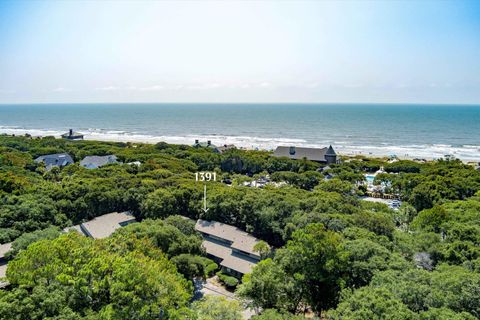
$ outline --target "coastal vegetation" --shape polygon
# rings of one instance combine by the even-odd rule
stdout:
[[[272,246],[272,250],[259,248],[264,259],[238,284],[219,273],[225,283],[229,282],[250,307],[261,312],[254,319],[301,319],[306,313],[328,319],[480,319],[480,172],[456,159],[443,159],[424,163],[355,157],[327,167],[315,162],[271,157],[269,152],[232,149],[217,154],[208,148],[197,148],[181,145],[58,140],[52,137],[39,138],[0,136],[0,243],[13,242],[7,274],[8,287],[0,290],[0,319],[240,319],[241,306],[231,301],[209,298],[190,304],[193,291],[192,278],[212,276],[219,267],[206,257],[201,246],[201,237],[195,232],[192,221],[182,218],[213,220],[237,226]],[[131,211],[140,222],[120,229],[107,239],[95,240],[80,236],[74,232],[62,233],[62,229],[113,211]],[[396,211],[383,204],[364,201],[364,174],[378,171],[382,166],[385,172],[377,174],[374,183],[385,185],[385,191],[401,199],[404,204]],[[67,152],[77,163],[61,168],[55,167],[50,170],[33,160],[40,155]],[[79,166],[78,162],[85,156],[115,154],[121,162],[90,170]],[[208,212],[202,210],[203,184],[195,181],[195,171],[216,171],[218,181],[208,183]],[[247,187],[243,182],[269,175],[273,183],[261,188]],[[139,160],[141,165],[127,164]]]

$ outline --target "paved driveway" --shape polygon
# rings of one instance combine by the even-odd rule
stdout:
[[[194,295],[193,300],[200,300],[203,296],[210,295],[223,296],[229,300],[238,300],[243,306],[243,302],[233,293],[225,289],[223,286],[219,285],[216,277],[214,277],[206,280],[206,281],[202,279],[198,279],[194,280]],[[252,309],[248,308],[244,308],[244,310],[242,313],[244,319],[250,319],[252,316],[258,314]]]

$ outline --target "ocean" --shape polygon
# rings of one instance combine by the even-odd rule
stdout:
[[[143,104],[113,104],[42,104],[0,105],[0,133],[20,135],[28,133],[34,136],[59,135],[71,128],[84,134],[86,139],[93,140],[141,142],[155,143],[160,141],[182,144],[193,144],[195,139],[210,140],[216,145],[231,144],[251,149],[274,149],[277,145],[322,147],[332,144],[338,153],[383,156],[396,155],[400,157],[439,158],[449,154],[466,161],[480,160],[480,106],[451,105],[371,104]]]

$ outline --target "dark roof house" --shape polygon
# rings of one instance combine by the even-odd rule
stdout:
[[[42,162],[44,163],[47,170],[49,170],[53,167],[55,166],[59,167],[63,167],[70,164],[73,164],[74,162],[70,155],[69,155],[65,153],[60,153],[58,154],[53,154],[45,155],[37,157],[34,161],[37,163],[41,163]]]
[[[337,155],[332,146],[330,145],[327,149],[327,147],[319,149],[320,148],[310,148],[290,146],[291,147],[284,146],[280,146],[274,151],[273,156],[278,157],[285,157],[296,160],[305,159],[322,163],[332,164],[337,162]]]
[[[213,151],[218,153],[219,151],[217,147],[211,143],[211,140],[209,140],[206,142],[200,142],[197,138],[192,146],[195,148],[209,148],[213,150]]]
[[[63,134],[60,136],[64,139],[73,140],[83,140],[84,137],[83,134],[76,132],[75,132],[71,129],[69,129],[69,132]]]
[[[117,158],[115,155],[108,155],[104,156],[87,156],[82,160],[80,161],[80,165],[88,169],[95,169],[105,165],[114,163],[118,163]]]
[[[208,221],[199,219],[195,225],[195,229],[202,234],[204,240],[202,244],[208,255],[218,262],[226,272],[238,277],[251,272],[252,268],[261,260],[259,253],[254,251],[254,247],[260,240],[247,233],[233,226],[214,221]]]

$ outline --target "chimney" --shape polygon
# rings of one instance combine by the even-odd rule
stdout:
[[[72,136],[73,134],[73,130],[71,129],[69,129],[69,136]]]
[[[199,142],[199,140],[197,139],[195,139],[195,144],[198,144]]]
[[[296,151],[295,148],[295,146],[290,146],[289,151],[290,155],[294,155]]]
[[[208,140],[207,143],[208,146],[212,145],[211,144],[211,140]]]

